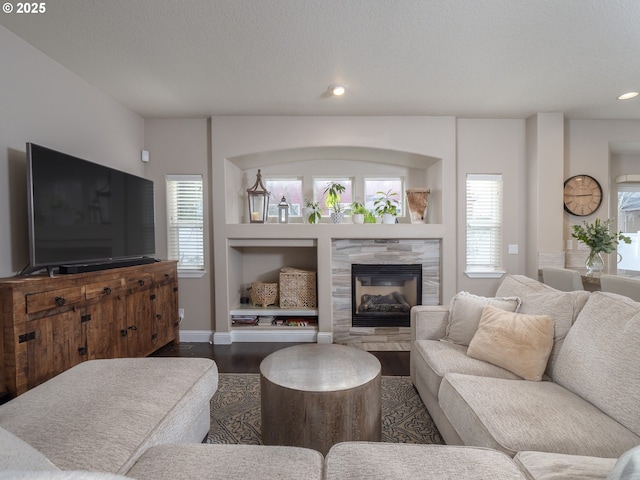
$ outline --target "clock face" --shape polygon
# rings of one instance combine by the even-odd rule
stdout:
[[[590,215],[598,209],[602,202],[602,188],[596,179],[587,175],[576,175],[566,180],[564,184],[564,209],[569,213],[578,216],[583,216]]]

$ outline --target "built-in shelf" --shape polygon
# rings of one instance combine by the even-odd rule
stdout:
[[[272,306],[262,307],[250,305],[240,305],[230,311],[230,315],[255,315],[292,316],[318,316],[318,309],[303,309],[281,308],[278,306]]]

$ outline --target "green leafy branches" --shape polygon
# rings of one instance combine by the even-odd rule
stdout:
[[[603,221],[596,218],[593,224],[588,224],[585,220],[584,225],[573,225],[571,236],[586,244],[593,253],[603,252],[607,254],[614,252],[618,243],[623,240],[628,245],[632,240],[621,232],[611,234],[610,229],[614,220],[610,219]]]

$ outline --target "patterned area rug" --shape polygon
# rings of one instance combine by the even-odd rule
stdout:
[[[220,374],[218,390],[212,399],[211,428],[207,439],[207,443],[224,444],[261,444],[260,427],[260,378],[258,374]],[[435,425],[412,383],[409,377],[383,376],[381,384],[382,406],[382,442],[440,444],[444,443]]]

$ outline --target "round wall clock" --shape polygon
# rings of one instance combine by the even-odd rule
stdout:
[[[577,175],[569,178],[564,182],[564,208],[568,213],[578,216],[586,216],[591,214],[599,208],[602,202],[603,196],[602,187],[596,179],[588,175]]]

